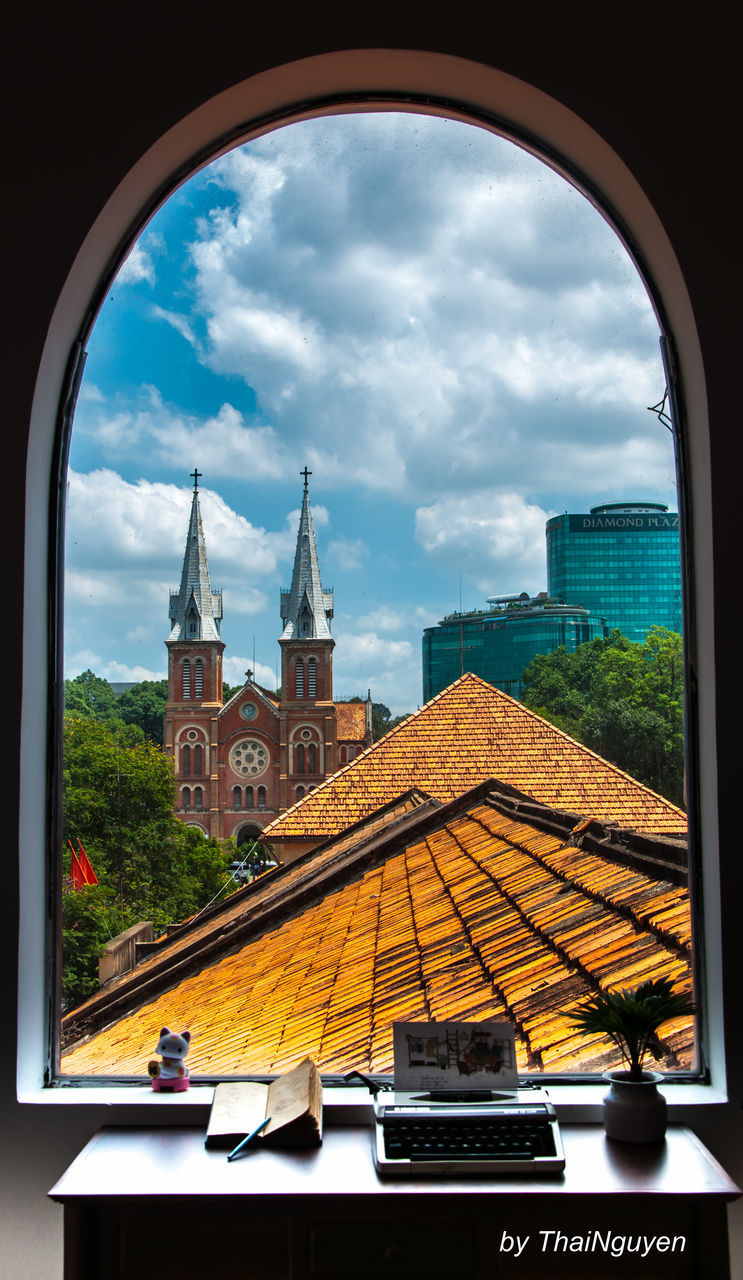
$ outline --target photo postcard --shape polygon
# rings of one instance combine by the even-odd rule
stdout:
[[[516,1089],[517,1081],[514,1030],[511,1024],[504,1022],[420,1022],[410,1023],[400,1022],[393,1025],[394,1075],[396,1090],[476,1092],[481,1090]]]

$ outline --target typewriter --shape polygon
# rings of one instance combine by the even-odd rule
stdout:
[[[394,1177],[485,1175],[559,1175],[565,1167],[565,1156],[555,1110],[544,1091],[529,1089],[478,1094],[392,1092],[378,1094],[375,1100],[375,1164],[380,1175]]]

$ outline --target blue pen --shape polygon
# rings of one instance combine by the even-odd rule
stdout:
[[[228,1161],[232,1161],[270,1122],[271,1117],[267,1116],[264,1120],[233,1149],[227,1157]]]

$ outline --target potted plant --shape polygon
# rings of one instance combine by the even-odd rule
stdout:
[[[571,1024],[576,1030],[607,1035],[618,1048],[626,1065],[626,1069],[605,1073],[612,1086],[604,1098],[604,1125],[607,1136],[625,1141],[644,1142],[659,1141],[666,1133],[666,1102],[657,1087],[661,1074],[643,1069],[644,1060],[649,1052],[656,1061],[663,1057],[663,1049],[657,1034],[660,1026],[669,1020],[695,1012],[693,1003],[686,993],[675,992],[669,977],[646,981],[636,988],[601,992],[571,1016]]]

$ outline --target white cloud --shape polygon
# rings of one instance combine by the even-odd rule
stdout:
[[[277,671],[257,660],[253,665],[253,660],[245,657],[225,655],[223,666],[224,679],[227,684],[242,686],[245,682],[248,669],[252,670],[255,681],[263,687],[269,690],[275,690],[277,683]]]
[[[139,241],[134,246],[123,263],[116,277],[116,284],[128,284],[137,283],[143,280],[153,286],[155,282],[155,271],[154,264],[150,255]]]
[[[539,162],[506,142],[463,124],[395,115],[336,117],[273,132],[220,160],[210,172],[222,204],[201,222],[191,247],[196,315],[206,334],[202,357],[212,370],[244,379],[285,440],[299,442],[326,486],[353,483],[423,501],[424,494],[465,487],[516,438],[522,494],[536,489],[527,477],[534,457],[550,439],[552,407],[559,403],[563,439],[576,439],[585,453],[614,442],[662,391],[656,324],[641,281],[613,232],[582,196]]]
[[[327,560],[330,566],[336,566],[342,570],[351,571],[360,569],[369,555],[369,549],[362,539],[349,539],[340,537],[333,540],[329,543],[326,554]]]
[[[463,497],[455,496],[416,510],[416,539],[428,554],[448,564],[462,568],[475,578],[482,593],[497,590],[536,592],[546,586],[546,571],[544,533],[546,521],[552,513],[534,504],[528,504],[519,494],[484,491]]]
[[[211,477],[243,478],[253,480],[278,480],[286,474],[289,458],[286,447],[272,426],[251,424],[238,409],[226,402],[216,414],[204,417],[179,411],[165,403],[155,387],[141,386],[136,403],[129,402],[124,405],[82,406],[76,418],[76,430],[94,440],[111,462],[136,461],[146,453],[155,464],[171,465],[175,457],[198,457],[200,469]]]
[[[106,660],[90,649],[83,649],[65,657],[65,679],[73,679],[86,670],[92,670],[96,675],[113,683],[137,683],[147,680],[156,681],[167,677],[167,667],[165,663],[161,669],[154,670],[139,664],[129,665],[113,660]]]
[[[192,326],[187,317],[159,306],[153,306],[152,313],[157,319],[161,319],[173,328],[193,347],[198,350],[199,343]]]
[[[334,656],[334,688],[336,697],[363,695],[370,689],[373,701],[383,701],[396,714],[414,710],[419,703],[421,684],[421,670],[420,649],[407,640],[392,640],[381,637],[374,631],[353,633],[347,632],[337,635]]]

